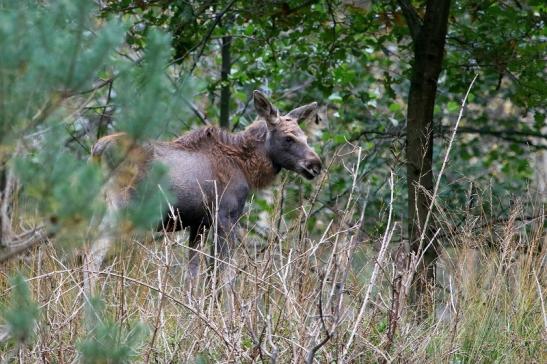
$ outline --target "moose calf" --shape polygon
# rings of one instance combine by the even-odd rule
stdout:
[[[128,205],[134,195],[135,186],[146,177],[152,162],[159,162],[167,168],[168,188],[172,197],[172,209],[165,209],[160,227],[175,231],[185,228],[189,228],[189,278],[198,275],[199,259],[195,249],[216,219],[218,235],[217,245],[213,250],[217,252],[220,261],[226,261],[230,254],[230,246],[236,239],[234,227],[243,211],[245,202],[251,190],[261,189],[271,184],[281,169],[294,171],[311,180],[319,175],[322,167],[321,160],[307,142],[307,138],[298,123],[316,116],[318,106],[315,102],[297,108],[282,116],[262,92],[253,91],[254,103],[258,118],[242,132],[233,134],[213,126],[208,126],[188,133],[172,141],[166,142],[151,142],[134,145],[126,134],[120,133],[102,137],[92,148],[93,159],[108,162],[108,155],[116,148],[125,147],[125,160],[118,165],[110,165],[112,176],[106,190],[108,209],[105,219],[101,225],[102,235],[91,247],[85,259],[88,273],[92,275],[97,272],[114,237],[114,217],[116,211]],[[85,280],[89,292],[94,288],[90,275]]]

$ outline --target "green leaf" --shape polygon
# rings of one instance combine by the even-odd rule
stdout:
[[[460,106],[457,102],[453,101],[449,101],[447,104],[447,108],[449,112],[453,113],[459,111],[460,107]]]
[[[394,113],[400,111],[401,109],[401,105],[398,103],[391,103],[389,106],[389,110]]]

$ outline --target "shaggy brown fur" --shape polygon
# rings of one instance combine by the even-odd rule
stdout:
[[[266,155],[263,146],[268,131],[266,121],[258,119],[244,131],[234,134],[213,126],[210,126],[193,131],[182,136],[171,142],[175,147],[185,150],[206,153],[215,167],[219,180],[223,185],[227,184],[232,173],[229,169],[235,167],[241,169],[251,187],[255,189],[263,188],[272,183],[279,170]]]

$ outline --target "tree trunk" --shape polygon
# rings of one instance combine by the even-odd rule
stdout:
[[[15,190],[15,179],[13,167],[8,167],[8,162],[2,163],[0,161],[0,248],[9,248],[9,243],[12,237],[12,233],[11,224],[12,224],[11,217],[12,196]]]
[[[4,193],[6,182],[6,175],[4,165],[0,160],[0,209],[4,204]],[[6,238],[4,235],[4,226],[6,222],[5,222],[1,212],[0,213],[0,249],[4,247],[5,244],[4,239]]]
[[[427,0],[425,19],[421,20],[408,1],[399,1],[407,20],[413,38],[414,58],[411,83],[408,99],[407,124],[407,143],[406,147],[407,167],[408,211],[409,218],[408,223],[409,240],[412,252],[419,257],[432,238],[432,230],[433,216],[429,218],[428,226],[424,226],[431,202],[430,198],[434,187],[432,170],[433,160],[433,118],[438,78],[441,71],[448,23],[450,0]],[[432,243],[425,253],[423,261],[418,266],[414,280],[413,301],[418,307],[418,316],[423,319],[430,311],[432,304],[431,296],[428,291],[434,281],[434,263],[437,257],[436,250]]]
[[[221,86],[220,109],[220,126],[223,128],[228,129],[230,124],[230,102],[231,94],[229,82],[228,78],[231,70],[231,44],[232,36],[222,36],[222,42],[221,55],[222,59],[221,74]]]

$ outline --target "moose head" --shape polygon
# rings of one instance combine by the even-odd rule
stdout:
[[[254,103],[257,114],[264,119],[268,127],[268,133],[266,141],[266,149],[268,154],[275,166],[296,172],[308,179],[312,179],[316,177],[320,174],[322,166],[321,160],[314,150],[308,145],[306,136],[298,124],[311,119],[316,115],[318,106],[316,102],[311,103],[294,109],[285,115],[281,115],[264,94],[259,91],[254,91]]]

